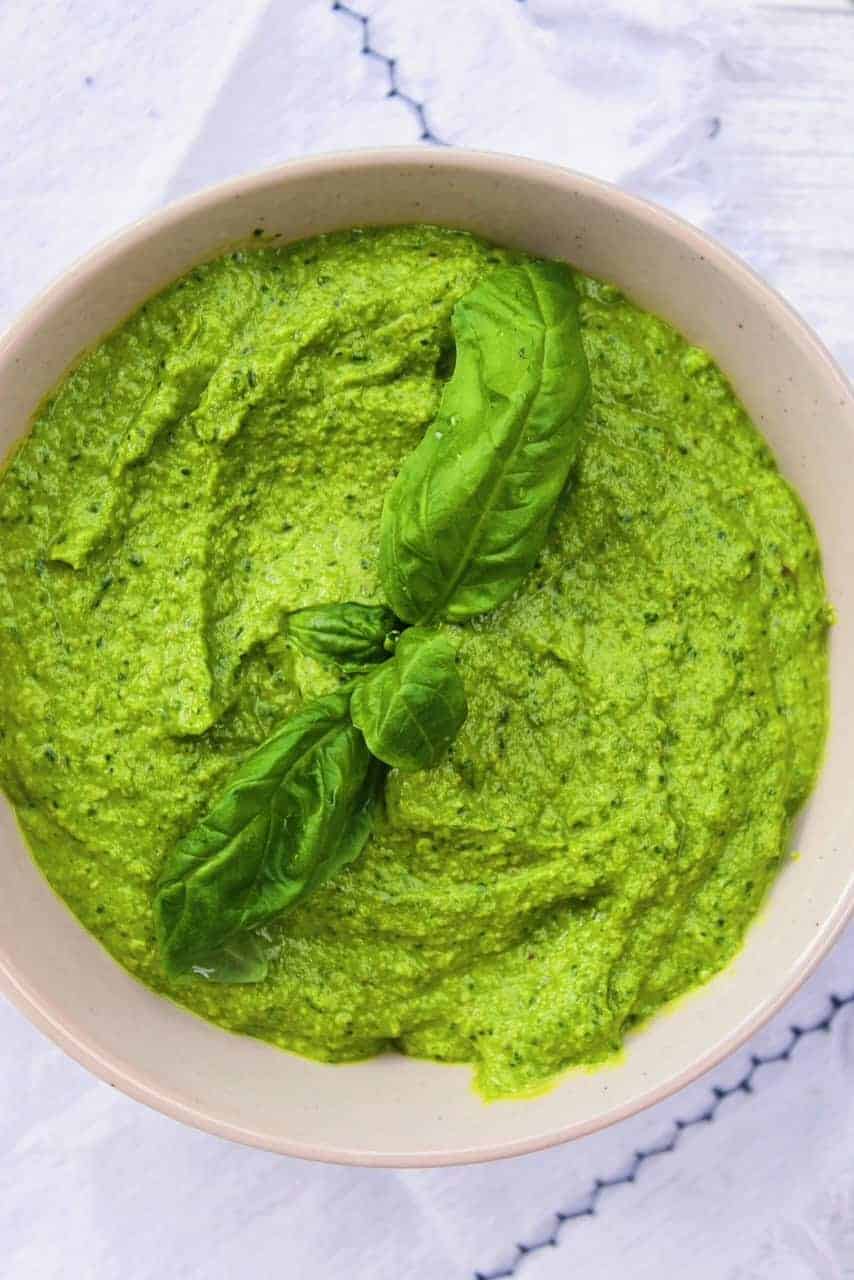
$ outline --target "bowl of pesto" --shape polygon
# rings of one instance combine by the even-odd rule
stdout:
[[[854,400],[831,357],[782,300],[725,250],[664,211],[580,175],[514,158],[456,152],[393,151],[311,159],[215,188],[154,215],[86,257],[32,306],[0,344],[0,668],[0,973],[4,990],[34,1022],[101,1077],[175,1117],[231,1138],[299,1156],[367,1164],[440,1164],[510,1155],[586,1133],[661,1099],[736,1048],[801,982],[840,931],[852,907],[850,753],[854,682],[838,656],[854,639],[854,599],[846,565],[854,535]]]

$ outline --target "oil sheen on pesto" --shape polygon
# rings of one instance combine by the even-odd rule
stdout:
[[[334,692],[341,677],[288,636],[287,615],[326,602],[384,603],[378,561],[383,498],[435,416],[454,351],[449,321],[454,304],[498,266],[523,260],[460,232],[415,227],[341,234],[285,248],[238,253],[197,269],[146,305],[81,363],[46,404],[0,482],[0,776],[39,864],[82,921],[140,980],[222,1025],[323,1060],[351,1060],[388,1049],[474,1064],[479,1090],[491,1097],[536,1090],[567,1065],[600,1061],[618,1049],[628,1028],[673,996],[707,979],[732,957],[788,849],[791,821],[813,784],[825,733],[827,608],[818,547],[807,516],[724,379],[707,356],[608,286],[576,275],[593,394],[572,472],[541,555],[514,594],[487,616],[451,628],[469,714],[445,761],[429,772],[390,771],[372,835],[358,859],[267,929],[272,953],[264,982],[231,986],[165,976],[154,939],[151,896],[165,854],[198,820],[243,759],[309,700]]]

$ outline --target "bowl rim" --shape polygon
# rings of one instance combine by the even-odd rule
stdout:
[[[728,275],[738,287],[764,299],[836,386],[841,396],[854,407],[854,388],[829,349],[778,291],[719,241],[661,205],[626,192],[614,184],[558,164],[505,153],[454,147],[427,149],[422,145],[350,149],[297,158],[210,185],[138,218],[97,243],[42,289],[0,334],[0,359],[16,345],[25,344],[44,316],[70,292],[85,289],[109,260],[127,249],[144,245],[163,231],[220,204],[295,178],[306,178],[359,169],[409,167],[502,175],[507,178],[557,180],[599,198],[632,218],[658,227]],[[752,1012],[688,1066],[662,1080],[602,1118],[578,1120],[534,1136],[471,1148],[419,1153],[381,1153],[317,1145],[308,1141],[283,1139],[224,1120],[204,1108],[179,1101],[138,1070],[99,1051],[55,1001],[37,994],[14,966],[0,937],[0,993],[74,1060],[113,1087],[172,1118],[222,1138],[285,1155],[328,1163],[369,1167],[424,1168],[482,1162],[535,1152],[605,1128],[660,1102],[684,1088],[743,1046],[798,990],[831,948],[854,913],[854,880],[850,882],[781,987],[758,1002]]]

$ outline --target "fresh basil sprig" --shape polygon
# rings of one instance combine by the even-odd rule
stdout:
[[[309,704],[247,758],[200,822],[174,846],[159,877],[154,904],[155,922],[163,963],[173,978],[195,970],[203,976],[222,981],[257,981],[264,971],[245,936],[273,919],[359,854],[368,837],[385,767],[375,761],[349,715],[351,690],[349,686]]]
[[[456,304],[452,321],[456,344],[456,365],[445,387],[437,416],[387,492],[381,524],[380,575],[386,599],[399,617],[414,624],[439,620],[462,621],[495,608],[515,591],[536,560],[575,456],[588,403],[590,378],[579,330],[578,300],[569,269],[561,263],[533,263],[496,270]]]
[[[256,982],[267,974],[267,950],[258,931],[359,854],[368,838],[387,765],[408,771],[432,767],[441,760],[467,716],[465,691],[455,664],[455,648],[446,636],[413,623],[460,622],[494,608],[514,593],[540,552],[575,455],[589,399],[590,381],[578,325],[578,302],[569,270],[559,263],[532,263],[496,270],[457,304],[452,318],[458,356],[436,418],[404,465],[386,498],[381,524],[380,577],[390,608],[350,602],[306,607],[287,616],[286,637],[298,650],[357,678],[335,693],[310,703],[246,759],[206,815],[169,853],[156,887],[154,907],[157,934],[165,968],[173,978],[192,972],[220,982]]]
[[[347,673],[357,673],[385,660],[393,650],[395,636],[401,625],[394,614],[386,607],[348,602],[310,606],[289,614],[286,620],[286,635],[288,640],[303,653],[324,662],[329,662]]]
[[[408,772],[432,768],[443,758],[466,718],[467,708],[465,690],[456,666],[455,648],[445,636],[419,627],[404,632],[398,643],[394,657],[356,683],[351,700],[351,715],[354,723],[363,733],[370,751],[386,764]]]

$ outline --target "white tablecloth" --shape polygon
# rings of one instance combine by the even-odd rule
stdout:
[[[358,145],[440,141],[526,153],[584,169],[672,207],[712,231],[761,270],[811,321],[850,372],[854,372],[854,6],[846,0],[794,3],[537,0],[354,0],[350,7],[327,0],[7,0],[0,13],[0,323],[5,321],[72,258],[130,219],[205,184],[296,155]],[[4,1280],[217,1280],[272,1277],[436,1280],[518,1274],[524,1280],[583,1275],[589,1280],[652,1280],[689,1273],[697,1280],[800,1280],[854,1276],[854,1005],[854,935],[849,934],[783,1014],[730,1062],[678,1097],[611,1130],[546,1154],[470,1169],[400,1173],[315,1166],[229,1145],[151,1113],[87,1075],[6,1006],[0,1007],[0,1266]]]

